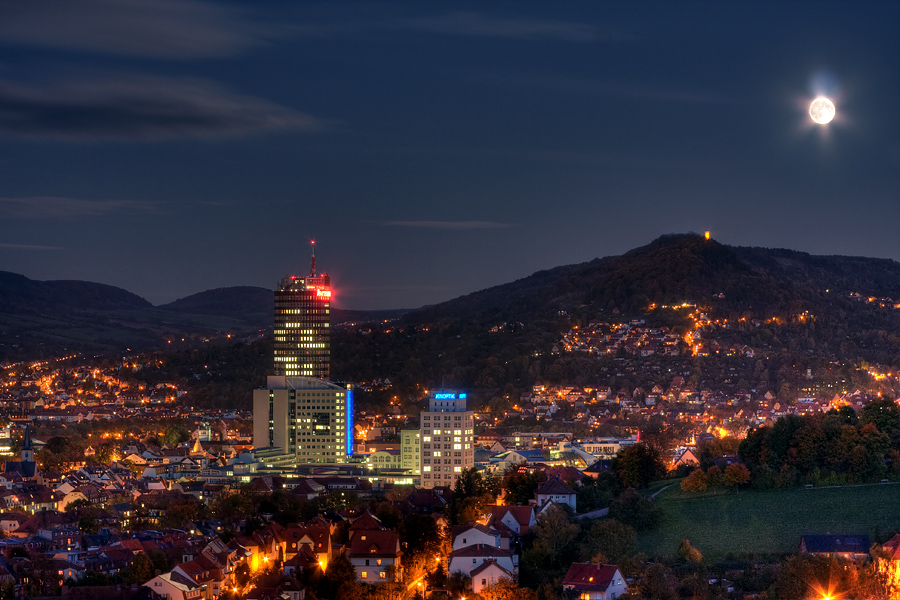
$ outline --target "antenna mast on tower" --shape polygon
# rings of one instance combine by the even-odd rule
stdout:
[[[314,277],[316,275],[315,256],[315,240],[310,240],[311,248],[311,271],[310,276]]]

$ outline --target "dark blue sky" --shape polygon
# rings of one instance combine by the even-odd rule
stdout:
[[[709,230],[725,244],[792,248],[813,253],[900,257],[900,2],[426,3],[91,1],[0,2],[0,268],[38,279],[83,279],[121,286],[157,304],[215,287],[242,285],[273,287],[281,275],[307,273],[309,238],[317,239],[319,268],[333,276],[337,305],[354,308],[416,307],[520,278],[537,270],[621,253],[666,233]],[[805,110],[819,93],[834,99],[838,117],[828,126],[813,126]]]

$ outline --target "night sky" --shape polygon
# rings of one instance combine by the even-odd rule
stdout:
[[[310,238],[316,238],[318,268],[331,274],[338,306],[363,309],[417,307],[520,278],[542,269],[625,252],[667,233],[708,230],[725,244],[791,248],[812,253],[900,258],[900,2],[665,2],[480,3],[207,2],[97,0],[77,1],[0,2],[0,268],[36,279],[80,279],[120,286],[158,304],[218,286],[254,285],[272,288],[283,275],[308,273]],[[838,117],[826,126],[813,125],[806,110],[817,94],[834,99]]]

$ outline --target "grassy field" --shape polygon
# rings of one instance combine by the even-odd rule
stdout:
[[[807,533],[860,534],[874,535],[876,531],[885,532],[900,529],[900,483],[830,488],[796,489],[764,492],[748,491],[702,495],[684,494],[676,484],[663,491],[656,500],[664,512],[664,523],[660,529],[640,534],[638,539],[639,549],[651,556],[674,557],[682,540],[687,539],[710,560],[720,559],[727,553],[774,553],[795,551],[799,547],[800,536]]]

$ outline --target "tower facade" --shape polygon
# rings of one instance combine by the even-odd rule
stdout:
[[[331,296],[330,279],[327,274],[316,274],[315,245],[312,241],[311,271],[307,277],[286,276],[280,282],[275,292],[274,323],[274,365],[276,374],[287,377],[311,377],[326,380],[330,379],[330,312]]]
[[[268,376],[266,389],[255,390],[253,394],[253,443],[256,448],[279,448],[282,456],[290,455],[289,462],[300,464],[333,463],[345,463],[352,452],[353,432],[353,399],[351,390],[323,380],[309,377]]]
[[[428,411],[421,411],[420,426],[421,452],[421,464],[420,475],[422,487],[427,488],[442,486],[452,487],[462,470],[474,467],[474,451],[473,447],[474,427],[474,412],[467,409],[466,393],[446,390],[441,390],[433,393],[429,399]]]

